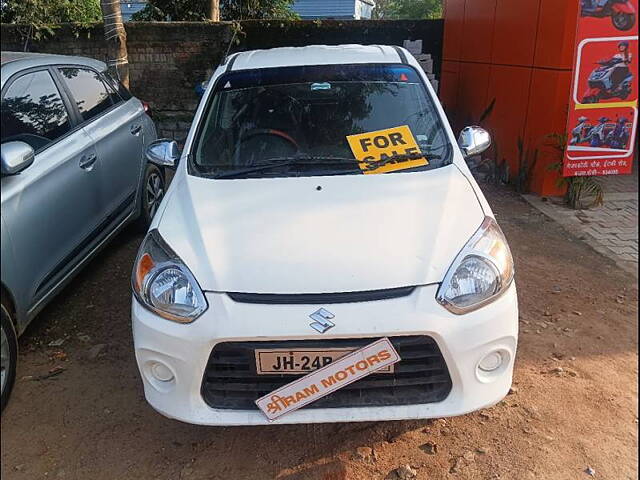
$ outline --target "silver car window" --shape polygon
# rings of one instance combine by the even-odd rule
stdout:
[[[2,99],[1,108],[1,142],[20,141],[27,143],[37,152],[42,150],[56,140],[70,131],[71,127],[68,113],[58,90],[50,74],[46,71],[39,71],[23,75],[11,83]]]
[[[92,70],[75,67],[60,68],[61,74],[71,93],[82,116],[83,120],[87,121],[99,115],[108,109],[114,104],[113,97],[116,93],[110,94],[98,73]]]

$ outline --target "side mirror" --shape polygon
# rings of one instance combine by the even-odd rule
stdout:
[[[145,151],[145,155],[148,161],[158,166],[165,167],[174,168],[177,166],[180,156],[180,151],[177,143],[173,140],[168,139],[161,139],[151,142],[147,147]]]
[[[17,141],[10,141],[1,145],[1,152],[0,156],[1,166],[1,175],[14,175],[24,170],[33,163],[35,156],[33,148],[25,142]]]
[[[480,154],[486,150],[491,144],[491,138],[489,132],[478,126],[467,126],[461,132],[458,141],[459,146],[464,156],[467,157]]]

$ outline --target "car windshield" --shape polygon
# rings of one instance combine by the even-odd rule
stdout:
[[[290,67],[238,71],[225,74],[218,79],[208,101],[191,150],[189,169],[195,175],[217,178],[250,178],[409,172],[438,168],[451,162],[452,150],[437,110],[418,73],[410,66],[388,64]]]

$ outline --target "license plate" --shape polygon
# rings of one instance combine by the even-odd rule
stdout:
[[[305,374],[327,365],[358,349],[356,348],[342,348],[328,349],[318,348],[316,349],[311,348],[307,349],[292,350],[284,349],[255,349],[256,367],[257,373],[265,375],[274,374]],[[394,365],[390,365],[379,370],[375,373],[392,373]]]

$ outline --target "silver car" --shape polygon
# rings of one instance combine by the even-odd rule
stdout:
[[[165,189],[163,171],[145,161],[143,152],[148,144],[156,139],[156,129],[143,104],[107,72],[105,63],[88,58],[1,52],[1,312],[1,407],[5,407],[15,379],[18,335],[55,294],[127,223],[136,220],[146,229],[157,208]]]

